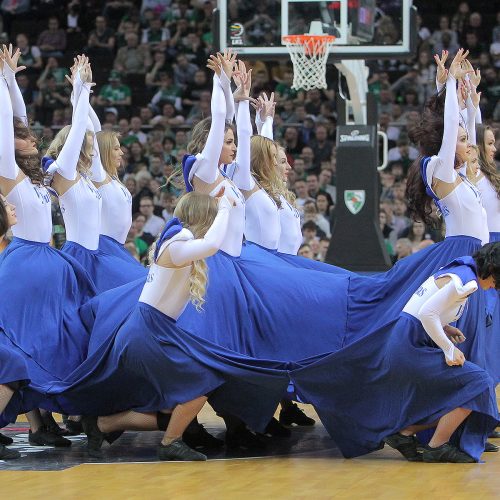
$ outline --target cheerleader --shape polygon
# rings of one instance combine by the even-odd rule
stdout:
[[[43,183],[43,175],[35,139],[28,127],[24,103],[15,78],[16,72],[23,69],[17,67],[19,50],[12,54],[12,48],[4,47],[1,54],[1,70],[4,78],[0,79],[0,112],[4,129],[0,142],[0,189],[10,203],[17,207],[17,224],[12,228],[13,240],[0,257],[0,280],[4,297],[9,297],[0,303],[0,328],[3,332],[2,340],[13,346],[27,364],[31,390],[42,395],[46,386],[52,380],[62,379],[84,360],[89,337],[78,315],[78,308],[94,295],[95,291],[89,277],[77,261],[52,248],[50,244],[52,230],[51,215],[51,197]],[[30,420],[31,428],[29,438],[30,444],[43,445],[69,446],[71,442],[58,436],[59,430],[50,419],[43,426],[39,415],[37,411]],[[24,411],[38,407],[50,409],[48,402],[42,398],[35,404],[25,406]]]
[[[205,304],[204,295],[207,277],[204,259],[218,251],[226,235],[234,199],[224,195],[222,188],[216,197],[191,192],[180,199],[174,212],[175,218],[168,223],[157,242],[152,265],[137,305],[131,314],[108,339],[98,352],[91,356],[62,384],[55,384],[51,391],[63,410],[87,414],[110,415],[99,419],[85,417],[82,424],[89,437],[89,452],[97,457],[104,437],[101,431],[161,428],[165,419],[164,413],[171,414],[164,437],[158,448],[159,460],[206,460],[206,456],[188,447],[180,438],[188,425],[202,408],[209,394],[214,406],[237,415],[258,429],[271,417],[276,404],[289,382],[286,365],[251,359],[205,341],[180,329],[176,322],[190,298],[199,311]],[[258,403],[253,400],[257,393],[259,397]]]
[[[80,55],[73,66],[70,80],[73,84],[73,103],[74,107],[72,125],[64,127],[56,136],[50,145],[43,160],[43,166],[46,173],[52,176],[51,186],[57,193],[66,228],[67,240],[62,249],[63,252],[77,259],[88,272],[94,283],[98,293],[124,284],[131,280],[145,275],[145,271],[134,262],[127,262],[123,257],[123,251],[120,257],[109,251],[99,251],[99,236],[101,225],[102,196],[99,189],[94,185],[93,180],[100,186],[108,184],[108,175],[102,166],[97,145],[94,148],[94,121],[98,127],[96,119],[86,121],[90,111],[89,97],[92,75],[88,59]],[[120,189],[113,185],[105,189],[108,195],[111,189]],[[110,221],[106,217],[104,227],[108,229]],[[131,208],[127,205],[124,217]],[[109,203],[105,214],[109,217]]]
[[[473,257],[466,256],[454,260],[424,281],[403,308],[398,319],[364,337],[352,345],[292,373],[292,380],[300,390],[299,395],[313,404],[326,427],[345,457],[354,457],[380,449],[384,442],[399,451],[410,461],[467,463],[479,461],[489,432],[498,424],[498,412],[493,380],[486,371],[469,361],[456,344],[464,342],[468,333],[451,326],[467,308],[469,299],[479,287],[483,290],[500,289],[500,243],[490,243],[478,250]],[[415,433],[428,428],[436,429],[421,455]]]

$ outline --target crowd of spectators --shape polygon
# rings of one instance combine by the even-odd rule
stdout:
[[[191,127],[210,113],[211,79],[206,70],[206,59],[213,50],[212,18],[216,0],[73,0],[69,2],[53,0],[3,0],[0,5],[2,20],[0,43],[10,42],[22,49],[21,64],[28,68],[17,76],[33,125],[48,146],[58,129],[71,122],[70,87],[65,77],[76,53],[84,52],[90,57],[96,84],[92,101],[105,129],[111,128],[120,132],[124,154],[122,180],[133,196],[133,223],[126,246],[138,259],[145,260],[149,246],[173,212],[180,191],[178,187],[166,182],[185,154]],[[370,61],[369,89],[377,98],[380,128],[389,136],[389,165],[380,175],[380,226],[390,255],[396,261],[442,238],[442,228],[429,228],[406,217],[405,188],[407,170],[419,151],[408,139],[408,130],[418,117],[425,100],[435,92],[435,66],[432,55],[446,48],[452,55],[461,45],[469,50],[472,64],[480,68],[483,77],[480,87],[483,120],[493,124],[500,120],[500,12],[491,12],[491,2],[448,2],[436,8],[436,2],[414,0],[421,13],[418,19],[418,49],[415,56],[407,59]],[[304,243],[300,255],[321,260],[325,259],[335,219],[336,189],[336,76],[331,76],[327,90],[296,91],[292,89],[293,72],[289,61],[252,61],[247,62],[253,69],[252,95],[274,91],[277,101],[274,132],[276,140],[285,146],[292,169],[288,184],[297,196],[296,203],[302,214]],[[375,35],[385,44],[397,35],[397,26],[384,12],[381,0]],[[54,204],[55,241],[58,246],[64,241],[64,229],[58,207]],[[254,7],[260,12],[266,4],[280,4],[275,0],[258,0]],[[229,2],[234,10],[240,4]]]

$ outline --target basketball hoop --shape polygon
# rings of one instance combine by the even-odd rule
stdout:
[[[283,43],[287,46],[293,65],[294,72],[292,88],[296,90],[302,89],[306,90],[327,88],[326,77],[326,63],[330,49],[334,43],[336,37],[332,35],[305,34],[301,35],[289,35],[283,36]]]

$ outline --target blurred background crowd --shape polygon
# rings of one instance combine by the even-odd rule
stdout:
[[[133,223],[126,246],[137,259],[145,262],[149,246],[170,218],[180,193],[178,187],[165,183],[184,156],[192,126],[210,114],[211,79],[205,66],[208,55],[213,53],[212,15],[216,0],[72,0],[2,0],[0,6],[0,43],[12,43],[23,51],[20,63],[28,68],[17,76],[33,126],[46,147],[59,129],[71,121],[70,87],[65,77],[76,53],[85,52],[91,59],[95,84],[92,103],[105,129],[111,128],[120,132],[123,155],[122,180],[133,197]],[[481,106],[483,120],[497,128],[500,121],[500,12],[497,2],[487,0],[434,2],[427,0],[414,0],[419,11],[417,55],[410,59],[370,61],[369,89],[377,97],[380,127],[389,137],[389,164],[380,174],[380,227],[393,262],[443,238],[443,227],[430,228],[408,219],[405,199],[406,173],[419,152],[408,138],[408,130],[419,115],[425,100],[435,92],[435,64],[432,55],[448,49],[451,59],[459,47],[467,48],[472,65],[481,69]],[[289,188],[295,192],[302,217],[304,243],[298,252],[305,257],[324,260],[335,220],[336,190],[336,94],[338,73],[332,68],[328,70],[328,90],[295,91],[291,88],[293,73],[290,60],[272,61],[245,61],[253,70],[252,95],[274,92],[277,102],[273,136],[285,147],[293,169],[289,177]],[[400,36],[389,14],[391,0],[378,2],[376,37],[379,43],[392,43]],[[255,9],[269,12],[279,8],[279,0],[234,0],[228,4],[251,23]],[[65,231],[58,205],[53,201],[54,243],[59,248],[65,242]]]

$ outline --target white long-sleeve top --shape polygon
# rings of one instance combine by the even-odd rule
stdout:
[[[477,187],[481,195],[483,205],[487,214],[488,232],[500,232],[500,200],[497,195],[497,193],[490,181],[484,175],[477,183]]]
[[[79,74],[76,75],[74,83],[75,106],[73,114],[72,125],[65,144],[55,162],[55,171],[67,180],[72,181],[79,179],[64,193],[58,197],[66,228],[67,241],[74,242],[90,250],[98,250],[101,219],[101,207],[102,201],[101,194],[88,177],[77,172],[77,165],[83,141],[87,130],[89,109],[89,100],[90,84],[81,82]]]
[[[280,235],[278,247],[278,251],[286,254],[297,255],[298,250],[303,240],[301,228],[300,215],[299,211],[293,206],[282,196],[280,196],[281,202],[281,208],[279,209],[280,227]]]
[[[206,258],[216,253],[220,248],[225,237],[231,212],[231,204],[225,196],[219,202],[218,213],[212,225],[203,238],[195,239],[193,234],[188,229],[184,228],[172,238],[164,242],[159,251],[158,257],[169,247],[170,257],[173,264],[179,267],[164,267],[155,262],[151,265],[147,280],[140,297],[139,301],[150,305],[175,320],[182,314],[189,300],[190,295],[189,282],[192,262]]]
[[[452,279],[440,289],[436,284],[434,276],[429,277],[413,295],[404,307],[403,312],[411,315],[420,320],[426,332],[433,341],[442,349],[446,359],[451,361],[454,357],[454,346],[444,331],[443,327],[459,319],[465,309],[468,296],[478,289],[477,281],[473,280],[463,284],[457,274],[445,273],[441,275],[436,275],[436,278],[448,276]]]
[[[268,249],[277,250],[279,245],[281,229],[279,209],[273,199],[262,189],[257,189],[246,201],[245,212],[246,216],[244,233],[247,240],[258,244]]]
[[[101,222],[101,229],[100,233],[114,239],[119,243],[124,244],[132,223],[132,197],[130,193],[122,183],[117,179],[113,178],[111,181],[100,186],[99,189],[102,199]]]
[[[9,203],[15,204],[18,223],[12,227],[12,232],[15,237],[42,243],[50,243],[52,231],[51,206],[51,198],[46,188],[32,183],[29,178],[24,176],[16,163],[13,120],[14,115],[11,100],[12,96],[20,94],[13,72],[5,65],[4,69],[5,79],[0,77],[0,121],[2,125],[2,134],[0,134],[0,176],[11,181],[21,180],[8,192],[4,193]],[[16,105],[16,116],[26,121],[26,111],[21,96],[21,103],[17,98]],[[12,73],[9,77],[8,70]]]
[[[219,248],[232,256],[238,257],[241,253],[245,221],[245,200],[243,195],[233,182],[223,175],[219,166],[219,161],[225,133],[226,107],[226,98],[219,78],[214,74],[211,105],[212,119],[210,131],[205,145],[202,152],[198,153],[189,175],[189,182],[195,176],[207,183],[213,184],[220,178],[220,182],[209,195],[214,196],[224,187],[226,193],[231,195],[236,200],[236,206],[231,210],[225,239]],[[222,71],[221,78],[227,80],[227,76]]]
[[[446,237],[461,235],[474,237],[481,240],[483,244],[489,242],[489,236],[486,215],[478,189],[462,175],[461,180],[451,192],[439,201],[439,205],[446,224]],[[434,178],[447,183],[456,183],[458,174],[454,167],[455,154],[459,123],[459,109],[456,91],[456,81],[450,74],[446,84],[446,95],[444,117],[444,130],[442,144],[439,153],[431,157],[425,172],[427,184],[431,186]]]

